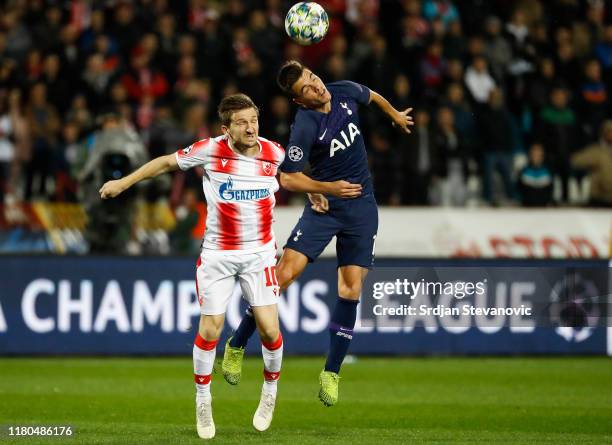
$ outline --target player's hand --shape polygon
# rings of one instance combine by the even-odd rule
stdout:
[[[312,194],[308,193],[308,197],[312,205],[311,207],[315,212],[320,213],[326,213],[329,209],[329,203],[327,199],[324,195],[316,193]]]
[[[409,126],[410,127],[414,125],[412,116],[410,114],[414,108],[407,108],[406,110],[395,113],[397,114],[393,118],[393,126],[398,127],[403,131],[409,134],[411,133]]]
[[[114,198],[124,191],[124,188],[122,184],[121,180],[112,180],[107,182],[103,185],[99,191],[100,195],[102,199]]]
[[[343,180],[331,182],[331,187],[330,194],[337,197],[344,198],[355,198],[361,195],[362,191],[362,186],[359,184],[353,184]]]

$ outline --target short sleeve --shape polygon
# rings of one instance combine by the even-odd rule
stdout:
[[[285,151],[285,158],[280,171],[287,173],[295,173],[303,171],[308,160],[311,148],[316,138],[317,126],[315,122],[306,115],[299,112],[293,125],[292,124],[289,142]]]
[[[178,166],[182,170],[187,170],[196,166],[205,164],[208,158],[209,147],[210,139],[203,139],[205,140],[198,141],[185,148],[178,150],[175,154]]]
[[[333,84],[336,88],[336,91],[339,91],[342,95],[353,98],[357,102],[361,104],[365,105],[369,104],[370,100],[370,89],[367,87],[358,83],[350,81],[341,81]]]

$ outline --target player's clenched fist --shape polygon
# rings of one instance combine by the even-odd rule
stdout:
[[[354,198],[360,196],[362,192],[362,186],[359,184],[353,184],[343,180],[339,180],[331,183],[332,185],[331,195],[342,198]]]
[[[120,194],[124,189],[122,185],[121,180],[112,180],[107,182],[103,185],[99,191],[101,198],[104,199],[113,198]]]

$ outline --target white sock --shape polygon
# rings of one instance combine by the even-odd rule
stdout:
[[[279,338],[272,344],[264,344],[262,341],[262,355],[264,363],[264,379],[263,390],[276,396],[277,390],[277,385],[281,370],[283,351],[283,343],[282,336],[279,332]]]
[[[196,401],[198,402],[211,398],[210,386],[213,367],[216,354],[216,347],[218,340],[208,341],[204,340],[198,332],[195,340],[193,350],[194,377],[196,389]]]

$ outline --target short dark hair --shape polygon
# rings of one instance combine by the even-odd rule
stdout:
[[[250,97],[241,93],[223,97],[218,107],[218,115],[221,121],[221,124],[225,126],[229,126],[231,122],[231,117],[234,112],[250,108],[254,108],[257,114],[259,115],[259,110]]]
[[[305,68],[300,62],[293,60],[284,63],[281,67],[278,74],[277,78],[277,82],[281,90],[285,93],[291,96],[296,96],[292,89],[292,88],[295,83],[301,76]]]

